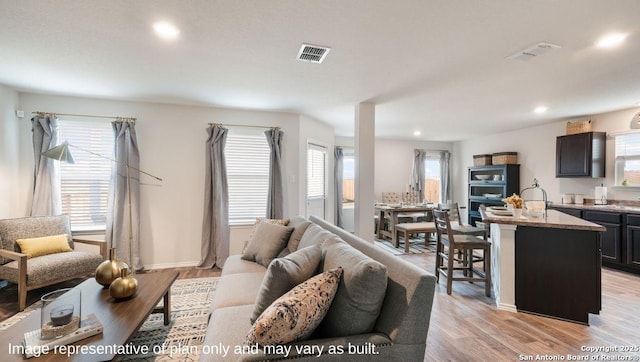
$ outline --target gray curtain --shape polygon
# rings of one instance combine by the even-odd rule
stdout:
[[[58,127],[58,119],[49,115],[37,115],[31,119],[32,123],[32,131],[34,155],[34,187],[31,211],[31,216],[51,216],[61,214],[61,197],[58,162],[42,156],[41,153],[57,145]]]
[[[202,268],[212,268],[216,265],[221,268],[229,255],[229,220],[228,211],[229,207],[226,163],[224,151],[228,133],[228,129],[218,126],[207,127],[208,138],[206,142],[206,166],[204,212],[201,248],[201,260],[197,267]]]
[[[139,238],[139,209],[140,187],[140,173],[133,168],[139,169],[140,159],[134,122],[120,121],[113,121],[112,125],[114,133],[114,159],[117,161],[112,163],[110,193],[108,201],[108,210],[112,211],[107,215],[106,228],[106,236],[107,246],[116,248],[118,259],[127,261],[130,266],[136,270],[142,269],[139,256],[140,243]]]
[[[336,216],[335,221],[337,226],[343,228],[343,186],[344,170],[343,163],[344,157],[343,148],[339,147],[335,147],[334,152],[334,160],[335,158],[334,167],[335,193]]]
[[[450,161],[451,153],[448,151],[440,151],[440,165],[441,187],[440,193],[441,197],[441,203],[448,203],[451,199],[451,191],[450,168]]]
[[[424,200],[425,163],[426,155],[426,151],[421,149],[414,149],[414,159],[412,177],[412,185],[414,189],[418,195],[418,202],[422,203]]]
[[[268,142],[270,149],[269,187],[268,194],[266,217],[270,219],[283,219],[284,215],[284,198],[282,160],[282,144],[283,132],[278,128],[273,128],[264,132]]]

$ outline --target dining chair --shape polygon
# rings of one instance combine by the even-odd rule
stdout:
[[[485,296],[491,297],[491,242],[481,239],[471,235],[460,234],[456,234],[453,230],[450,218],[450,213],[447,211],[433,210],[437,241],[435,269],[436,283],[438,283],[441,274],[447,278],[447,294],[451,295],[452,285],[452,281],[463,281],[474,282],[479,281],[485,283]],[[470,256],[474,250],[478,250],[482,251],[483,261],[483,269],[481,270],[474,268],[474,263],[463,262],[461,266],[455,266],[456,256],[456,251],[459,251],[468,256],[464,260],[472,260]],[[462,276],[454,275],[455,270],[464,271]]]
[[[486,228],[482,228],[463,223],[460,214],[458,203],[441,204],[441,202],[438,206],[438,210],[444,211],[448,211],[451,223],[452,231],[456,234],[471,236],[481,236],[483,240],[487,240],[488,233]],[[465,264],[470,262],[472,263],[483,262],[483,257],[473,254],[465,255],[459,252],[458,257],[462,259]],[[470,260],[466,260],[469,256]]]

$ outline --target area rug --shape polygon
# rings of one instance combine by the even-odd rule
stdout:
[[[116,361],[198,361],[199,352],[207,330],[209,311],[213,295],[217,286],[218,278],[196,278],[194,279],[180,279],[175,281],[171,289],[171,321],[169,325],[164,326],[164,318],[162,313],[150,315],[138,331],[132,338],[131,343],[138,346],[147,345],[151,353],[147,355],[135,355],[119,356]],[[23,311],[0,323],[0,330],[8,328],[30,314],[39,310],[39,303],[36,303]]]
[[[435,252],[435,244],[433,243],[426,245],[424,244],[424,240],[423,236],[418,238],[410,238],[410,245],[409,254],[420,254],[424,253]],[[389,240],[385,240],[376,238],[375,240],[375,244],[384,250],[395,255],[406,255],[404,245],[404,241],[401,241],[397,249]]]

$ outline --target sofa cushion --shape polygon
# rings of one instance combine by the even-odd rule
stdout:
[[[333,238],[339,238],[334,234],[325,230],[319,226],[314,224],[310,224],[306,229],[302,237],[298,246],[298,249],[306,248],[307,247],[318,244],[321,244],[327,240]]]
[[[306,230],[311,224],[309,220],[301,216],[295,216],[290,219],[288,226],[293,227],[294,229],[290,237],[287,247],[288,251],[292,253],[298,250],[300,241]]]
[[[322,257],[322,250],[319,244],[302,249],[296,251],[283,258],[274,259],[269,265],[263,279],[255,300],[255,305],[253,313],[250,319],[253,324],[263,311],[278,298],[299,284],[305,281],[315,275]]]
[[[255,273],[243,273],[227,275],[219,279],[213,299],[210,308],[212,311],[216,309],[229,306],[244,305],[253,305],[256,299],[257,294],[263,279],[264,272],[257,272]]]
[[[313,277],[297,286],[278,299],[264,311],[250,329],[246,339],[245,344],[251,345],[255,343],[262,345],[284,344],[309,337],[324,317],[327,312],[336,293],[342,272],[342,268],[338,267]]]
[[[225,262],[224,266],[222,270],[221,275],[222,276],[233,274],[262,272],[263,274],[267,271],[265,267],[255,262],[242,259],[242,255],[237,254],[229,256]]]
[[[245,251],[242,256],[242,259],[251,261],[255,261],[263,266],[267,267],[272,260],[284,249],[288,241],[293,228],[265,222],[261,222],[257,229],[255,234],[249,242]]]
[[[40,285],[55,280],[61,280],[76,276],[93,274],[98,266],[103,260],[102,256],[96,253],[80,251],[66,252],[46,255],[29,259],[27,263],[27,286]],[[4,279],[16,283],[18,280],[18,262],[14,261],[0,266],[0,279]]]
[[[59,235],[55,235],[32,238],[16,239],[16,242],[19,246],[22,253],[27,255],[27,258],[31,258],[51,254],[62,252],[67,252],[72,250],[68,243],[68,234],[61,234]]]
[[[325,253],[323,270],[330,270],[342,265],[344,269],[343,276],[334,301],[325,318],[317,330],[322,337],[336,337],[367,333],[373,330],[385,297],[388,277],[387,269],[384,265],[362,253],[343,241],[329,240],[323,246]]]

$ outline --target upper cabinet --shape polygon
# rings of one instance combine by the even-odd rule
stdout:
[[[605,151],[606,133],[602,132],[588,132],[557,137],[556,146],[556,177],[586,177],[601,178],[605,177]]]

